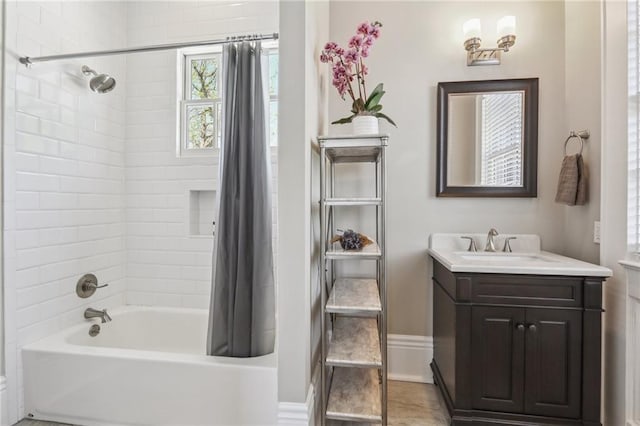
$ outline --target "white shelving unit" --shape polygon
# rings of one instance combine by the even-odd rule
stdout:
[[[387,424],[387,349],[386,295],[385,218],[386,180],[385,153],[388,142],[388,135],[369,135],[365,136],[327,136],[318,138],[320,149],[320,181],[321,261],[322,327],[321,386],[323,409],[322,425],[326,425],[330,420]],[[335,212],[344,207],[371,207],[375,209],[376,228],[375,242],[357,251],[344,251],[339,244],[329,242],[335,231]],[[342,163],[363,163],[371,165],[371,181],[375,188],[375,195],[368,197],[335,197],[335,190],[337,183],[335,165]],[[337,262],[356,262],[365,260],[376,262],[374,277],[350,278],[336,277]]]

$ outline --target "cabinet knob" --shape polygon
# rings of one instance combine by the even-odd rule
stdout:
[[[530,324],[528,327],[529,330],[533,332],[536,332],[537,330],[537,328],[535,324]]]
[[[520,323],[519,322],[516,326],[517,330],[520,331],[524,331],[525,329],[525,328],[524,324]]]

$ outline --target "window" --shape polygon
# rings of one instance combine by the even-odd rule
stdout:
[[[185,75],[183,92],[185,96],[183,103],[184,131],[183,135],[186,150],[203,149],[219,147],[221,116],[220,74],[222,57],[220,53],[204,55],[185,55]]]
[[[221,146],[222,130],[222,111],[223,107],[222,94],[222,49],[188,50],[180,52],[182,84],[178,98],[180,99],[180,129],[178,137],[178,155],[183,156],[209,154],[215,153]],[[268,121],[268,133],[270,146],[277,146],[278,130],[278,52],[277,47],[264,43],[263,69],[267,85]]]
[[[627,240],[629,252],[640,253],[640,142],[640,59],[639,52],[640,46],[639,41],[640,26],[638,1],[628,1],[628,26],[628,202]]]
[[[482,137],[481,181],[481,185],[510,186],[522,186],[522,135],[523,93],[497,93],[489,95],[484,95],[481,99],[481,133]]]
[[[279,60],[278,51],[274,48],[265,50],[267,53],[268,81],[269,111],[269,141],[271,146],[277,146],[278,134],[278,80]]]

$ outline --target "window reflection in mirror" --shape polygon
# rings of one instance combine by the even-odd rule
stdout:
[[[455,186],[522,186],[523,103],[525,94],[521,91],[513,92],[479,93],[449,94],[448,143],[448,183]]]

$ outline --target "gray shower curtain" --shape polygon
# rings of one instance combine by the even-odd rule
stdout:
[[[227,43],[223,55],[223,133],[220,163],[219,196],[219,213],[216,228],[216,247],[214,251],[212,280],[213,284],[207,345],[207,355],[238,357],[259,356],[273,352],[275,336],[275,293],[273,267],[270,154],[267,135],[265,86],[262,69],[261,46],[259,42]]]

